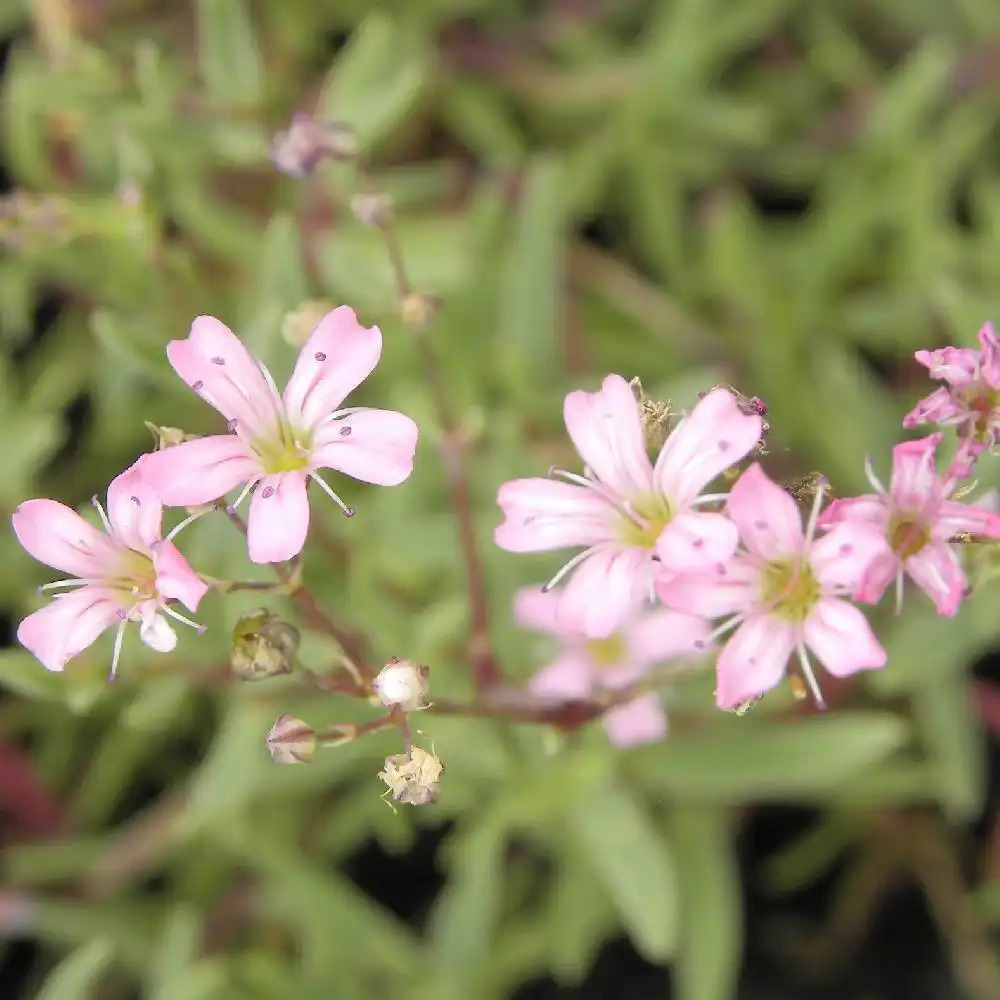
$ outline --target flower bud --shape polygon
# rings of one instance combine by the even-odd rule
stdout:
[[[322,318],[335,308],[333,304],[325,300],[307,300],[285,315],[282,321],[281,336],[289,345],[298,348],[304,344]]]
[[[410,332],[419,333],[426,329],[433,321],[437,314],[440,306],[439,300],[432,296],[417,292],[411,292],[404,297],[401,306],[401,314],[404,325]]]
[[[153,436],[157,446],[157,450],[162,450],[184,442],[197,439],[200,435],[190,434],[179,428],[167,426],[160,426],[145,420],[145,425]]]
[[[384,768],[378,776],[388,787],[387,795],[391,795],[393,800],[404,804],[419,805],[433,803],[437,800],[441,777],[444,767],[440,760],[433,754],[414,746],[408,754],[391,755],[385,759]]]
[[[282,764],[309,763],[313,760],[318,743],[317,733],[303,721],[288,714],[280,715],[266,737],[267,747],[274,763]]]
[[[328,158],[337,161],[351,160],[358,152],[358,141],[354,129],[345,123],[316,119],[304,112],[299,112],[294,115],[288,129],[276,133],[272,145],[271,154],[272,160],[279,171],[300,179],[311,175],[322,161]]]
[[[354,194],[350,200],[351,212],[357,220],[368,226],[380,229],[386,228],[390,223],[392,216],[392,205],[387,195],[380,193],[366,193]]]
[[[406,712],[417,711],[426,708],[429,703],[427,699],[429,688],[428,680],[429,668],[425,665],[393,657],[382,669],[372,683],[372,688],[383,705],[388,708],[399,708]]]
[[[244,680],[257,680],[276,675],[290,673],[294,667],[299,646],[300,634],[296,627],[280,619],[266,608],[260,608],[240,616],[233,630],[233,645],[231,653],[231,667],[235,675]]]

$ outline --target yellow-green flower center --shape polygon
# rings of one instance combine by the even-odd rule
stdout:
[[[601,639],[591,639],[586,642],[586,649],[593,662],[600,667],[609,668],[621,665],[625,658],[626,650],[624,640],[619,636],[614,635]]]
[[[804,560],[783,560],[768,563],[761,575],[762,588],[761,601],[771,609],[771,613],[793,624],[801,624],[806,620],[821,596],[821,587],[809,563]]]
[[[665,497],[653,494],[631,500],[631,508],[637,514],[635,518],[622,514],[620,524],[622,542],[627,546],[650,549],[654,547],[665,526],[673,519],[673,513]]]
[[[921,551],[931,541],[931,532],[929,527],[920,523],[915,515],[907,513],[900,513],[893,517],[889,524],[888,539],[892,549],[903,559],[907,559]]]
[[[312,434],[295,428],[282,420],[277,429],[272,434],[255,438],[249,443],[260,459],[263,470],[268,475],[301,470],[309,466],[309,455],[312,444]]]
[[[156,598],[156,574],[152,559],[146,554],[128,549],[121,552],[115,571],[106,578],[105,582],[109,589],[116,591],[125,597],[122,603],[131,603]]]

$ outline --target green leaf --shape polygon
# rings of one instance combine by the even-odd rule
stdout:
[[[726,813],[718,808],[681,805],[672,813],[670,827],[681,900],[681,932],[675,964],[677,1000],[728,1000],[735,995],[740,965],[742,934],[740,879]]]
[[[65,689],[62,674],[47,671],[36,658],[23,650],[7,649],[0,652],[0,686],[23,696],[44,701],[63,701],[65,697]]]
[[[537,158],[526,167],[514,230],[501,271],[497,356],[504,373],[509,391],[521,395],[530,394],[534,387],[549,384],[557,370],[560,323],[560,302],[561,262],[565,228],[564,169],[559,160],[546,156]]]
[[[361,150],[367,150],[393,131],[412,110],[421,97],[430,70],[430,49],[422,28],[411,22],[395,21],[383,12],[373,12],[355,28],[347,45],[339,56],[318,103],[318,111],[324,117],[349,124],[356,130]]]
[[[569,833],[587,864],[595,873],[614,902],[623,922],[638,950],[652,961],[668,958],[674,949],[678,927],[676,874],[668,843],[657,831],[650,817],[625,787],[609,785],[598,791],[592,799],[578,804],[568,815]]]
[[[750,717],[721,720],[714,733],[695,736],[674,736],[662,744],[632,752],[635,773],[652,792],[674,794],[704,801],[740,802],[801,796],[812,798],[832,789],[901,746],[907,740],[907,727],[903,720],[887,713],[846,713],[783,724],[770,720],[755,723]]]
[[[97,997],[94,990],[101,976],[111,961],[114,954],[114,946],[108,938],[97,938],[81,946],[63,961],[48,978],[37,996],[37,1000],[86,1000]]]
[[[257,107],[261,102],[263,87],[263,69],[247,6],[245,0],[198,0],[197,9],[198,53],[199,67],[209,95],[215,103],[222,107]]]

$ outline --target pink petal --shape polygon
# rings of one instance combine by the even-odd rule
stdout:
[[[568,433],[585,464],[601,482],[623,497],[651,494],[652,490],[652,467],[645,450],[638,403],[628,383],[620,375],[609,375],[604,380],[600,391],[593,393],[578,391],[567,394],[564,405],[564,418]]]
[[[124,545],[135,551],[146,552],[161,537],[162,505],[159,497],[142,474],[141,469],[147,456],[143,456],[140,460],[113,480],[108,488],[107,503],[107,514],[115,533]]]
[[[47,565],[80,578],[100,577],[119,560],[119,550],[108,536],[96,529],[69,507],[50,499],[34,499],[22,503],[12,515],[12,526],[20,544],[37,560]]]
[[[108,627],[121,621],[119,612],[123,607],[114,593],[103,588],[86,586],[75,591],[61,595],[39,610],[30,615],[21,622],[17,632],[18,641],[37,657],[49,671],[61,671],[69,660],[91,645]]]
[[[856,521],[865,522],[883,528],[888,523],[890,503],[883,494],[867,494],[857,497],[834,500],[821,512],[817,522],[818,526],[824,528],[846,521]]]
[[[935,463],[935,453],[942,436],[939,432],[923,438],[899,443],[893,449],[893,459],[890,492],[894,504],[905,509],[919,509],[940,496],[942,492],[941,481],[937,474]]]
[[[678,573],[706,571],[728,560],[737,548],[739,537],[736,525],[724,514],[714,513],[680,512],[668,523],[657,540],[655,551],[665,572]]]
[[[563,634],[558,621],[558,607],[561,600],[561,594],[558,590],[544,591],[536,586],[520,590],[515,597],[513,615],[515,622],[521,627],[558,635]]]
[[[250,560],[256,563],[281,562],[292,558],[302,550],[307,536],[309,521],[309,508],[306,487],[308,477],[304,471],[281,473],[264,477],[257,485],[251,503],[248,519],[248,552]]]
[[[535,674],[528,683],[528,690],[539,697],[571,699],[584,699],[591,693],[593,688],[593,665],[589,658],[579,649],[568,648]]]
[[[152,555],[154,568],[156,575],[156,590],[162,598],[178,600],[193,612],[208,589],[208,585],[193,571],[185,558],[171,541],[162,541],[155,544]]]
[[[916,360],[927,368],[932,378],[942,380],[957,388],[966,386],[976,377],[979,365],[979,352],[973,349],[949,347],[930,351],[922,350],[915,353]]]
[[[666,716],[660,698],[655,694],[647,694],[610,709],[603,715],[603,724],[612,743],[619,747],[629,747],[659,741],[665,737],[668,729]]]
[[[675,659],[700,655],[707,649],[710,626],[702,617],[667,609],[654,609],[626,624],[624,631],[629,661],[644,668]]]
[[[949,388],[941,387],[922,399],[903,419],[903,426],[908,428],[925,423],[954,423],[961,419],[974,417],[973,413],[956,399]]]
[[[980,377],[991,387],[1000,390],[1000,341],[992,324],[987,322],[981,327],[978,336],[981,347],[981,356],[979,366]]]
[[[878,642],[867,620],[861,611],[846,601],[832,598],[820,600],[803,626],[804,641],[831,674],[838,677],[844,677],[863,669],[874,669],[884,667],[887,658],[885,651]]]
[[[167,349],[168,359],[175,370],[203,399],[230,420],[236,420],[241,430],[252,436],[265,437],[274,433],[280,422],[279,402],[256,360],[230,329],[213,316],[199,316],[193,321],[188,338],[169,342]]]
[[[147,455],[143,461],[142,474],[165,505],[172,506],[194,506],[216,500],[238,486],[261,477],[260,462],[242,439],[234,435],[216,435],[185,442]]]
[[[649,553],[645,550],[608,545],[597,549],[574,570],[562,593],[558,611],[558,620],[561,628],[593,638],[607,638],[648,598],[650,575],[652,568]]]
[[[788,659],[795,648],[797,637],[795,627],[767,614],[757,614],[747,618],[724,646],[717,660],[717,678],[716,703],[720,709],[733,709],[744,701],[762,694],[777,685],[784,675]]]
[[[933,524],[933,532],[935,537],[946,540],[961,532],[968,532],[992,538],[1000,538],[1000,517],[994,512],[982,506],[976,506],[955,501],[944,501],[939,508]]]
[[[389,486],[398,485],[408,478],[412,472],[418,433],[417,425],[409,417],[395,411],[365,408],[355,411],[345,418],[327,423],[317,431],[311,455],[313,466],[319,468],[331,468],[364,482]]]
[[[747,611],[758,602],[760,587],[760,572],[748,557],[737,555],[726,563],[720,564],[710,573],[686,575],[659,574],[656,583],[657,596],[667,607],[708,618],[716,618]]]
[[[873,559],[867,567],[852,596],[856,600],[873,604],[878,603],[887,588],[899,575],[902,570],[902,560],[893,552],[887,550]]]
[[[958,557],[951,547],[941,541],[927,545],[916,554],[905,560],[904,565],[907,573],[913,580],[933,601],[939,614],[951,617],[956,613],[966,590],[967,583]]]
[[[742,474],[730,492],[726,505],[727,514],[737,525],[741,539],[749,550],[760,558],[769,561],[791,557],[801,551],[804,543],[801,514],[793,498],[766,475],[760,465],[755,463]]]
[[[863,521],[846,521],[834,527],[827,535],[813,542],[809,557],[811,567],[821,585],[827,590],[841,589],[851,592],[857,587],[874,560],[889,551],[888,542],[880,529],[874,525]]]
[[[742,413],[733,394],[723,387],[706,394],[672,432],[658,458],[654,473],[654,479],[659,491],[677,506],[683,508],[690,504],[710,481],[747,455],[760,439],[763,422],[759,416]]]
[[[591,545],[615,540],[619,535],[618,523],[624,516],[594,491],[582,486],[540,478],[512,480],[502,485],[498,492],[497,501],[505,516],[505,521],[496,528],[494,537],[497,547],[514,552],[532,552]]]
[[[312,429],[339,408],[346,396],[371,374],[378,362],[382,347],[382,335],[377,325],[367,328],[360,325],[353,310],[345,305],[326,314],[319,322],[301,350],[293,373],[283,394],[284,404],[290,421],[301,428]]]

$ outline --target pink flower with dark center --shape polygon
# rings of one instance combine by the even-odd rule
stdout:
[[[702,495],[707,484],[748,454],[761,437],[762,417],[742,412],[734,395],[722,387],[707,394],[673,430],[653,466],[646,454],[638,404],[626,380],[611,374],[597,393],[574,391],[565,398],[564,415],[567,430],[586,467],[584,476],[554,469],[564,482],[540,478],[514,480],[501,486],[497,500],[506,518],[494,532],[497,546],[513,552],[531,552],[583,547],[549,582],[547,589],[569,576],[557,609],[565,627],[596,639],[610,636],[650,596],[655,572],[685,573],[710,567],[729,558],[737,545],[737,529],[723,514],[697,510],[701,505],[722,500],[725,494]]]
[[[992,324],[986,323],[979,331],[980,350],[949,347],[937,350],[916,352],[915,358],[929,370],[931,377],[948,383],[921,401],[903,420],[903,426],[910,427],[925,423],[936,423],[943,426],[955,426],[965,446],[960,456],[966,466],[960,474],[967,475],[975,458],[986,449],[1000,447],[1000,342]]]
[[[69,589],[67,593],[57,594],[50,604],[21,621],[17,639],[51,671],[60,671],[70,659],[88,647],[110,626],[118,625],[110,674],[115,677],[126,623],[138,620],[141,640],[152,649],[166,653],[176,647],[177,638],[166,617],[172,618],[201,631],[201,627],[170,607],[168,601],[177,600],[194,612],[208,588],[170,540],[176,530],[163,539],[161,535],[162,505],[143,475],[144,457],[109,484],[106,513],[95,496],[94,500],[106,532],[97,530],[66,505],[47,499],[33,499],[21,504],[12,516],[13,529],[21,545],[36,559],[72,577],[42,586],[43,591]]]
[[[395,411],[358,407],[339,409],[345,397],[375,369],[383,346],[380,329],[360,326],[352,309],[342,306],[325,315],[304,344],[284,393],[280,395],[268,371],[221,321],[207,315],[195,318],[188,338],[168,344],[168,357],[175,370],[207,402],[228,418],[229,434],[199,438],[150,454],[144,473],[166,505],[191,507],[215,501],[240,485],[245,486],[233,508],[253,490],[248,522],[249,559],[259,563],[286,561],[299,553],[305,542],[309,521],[307,486],[310,480],[320,486],[348,516],[353,514],[317,473],[322,467],[337,470],[362,481],[382,485],[398,485],[411,475],[418,431],[412,419]]]
[[[886,656],[863,614],[841,597],[851,592],[872,560],[884,551],[886,543],[879,530],[868,524],[853,522],[842,523],[820,539],[813,537],[823,490],[819,491],[805,534],[799,509],[790,495],[767,477],[756,463],[740,476],[729,495],[725,509],[737,526],[744,548],[709,574],[658,580],[657,593],[669,607],[708,617],[729,616],[716,634],[738,626],[720,653],[717,663],[716,701],[720,708],[731,709],[779,684],[791,655],[796,653],[817,705],[823,702],[807,651],[811,650],[830,673],[838,677],[884,665]]]
[[[822,515],[821,524],[863,523],[874,527],[887,539],[886,549],[874,560],[860,580],[855,593],[856,599],[874,603],[880,599],[891,582],[896,580],[897,606],[901,605],[904,572],[932,599],[940,615],[952,616],[956,613],[966,590],[966,581],[958,554],[949,540],[961,531],[992,538],[1000,537],[1000,518],[993,511],[949,499],[955,481],[952,476],[940,477],[935,469],[935,453],[942,434],[935,434],[925,438],[896,445],[893,451],[893,464],[889,491],[880,483],[868,462],[868,476],[877,493],[834,501]]]
[[[601,690],[615,691],[639,680],[656,664],[700,656],[706,651],[710,628],[704,620],[695,616],[665,609],[646,610],[628,619],[617,633],[602,639],[588,639],[578,633],[567,631],[559,615],[559,595],[530,587],[520,592],[515,599],[515,620],[524,627],[551,634],[559,640],[559,648],[553,660],[532,678],[527,687],[536,696],[563,699],[584,699]],[[662,739],[667,731],[667,722],[660,696],[648,692],[609,710],[601,717],[611,741],[618,746],[624,747]]]

